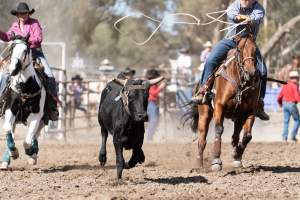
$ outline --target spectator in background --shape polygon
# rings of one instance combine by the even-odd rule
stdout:
[[[291,71],[289,74],[289,80],[287,84],[283,86],[277,99],[280,106],[281,107],[283,107],[284,119],[284,127],[283,131],[282,138],[283,141],[287,141],[288,135],[288,130],[290,117],[292,116],[294,120],[294,126],[292,132],[291,140],[295,142],[297,142],[296,136],[300,124],[299,113],[297,106],[297,104],[300,100],[300,95],[298,86],[299,80],[299,75],[298,71]]]
[[[151,86],[149,90],[148,105],[147,109],[148,119],[147,142],[148,141],[149,142],[153,140],[153,137],[155,133],[158,124],[159,116],[159,105],[158,107],[159,99],[159,95],[161,91],[166,85],[165,81],[164,81],[162,82],[161,82]],[[149,80],[157,78],[161,75],[160,74],[157,70],[153,69],[149,69],[146,74],[146,78]]]
[[[203,45],[205,49],[201,52],[201,54],[200,59],[201,63],[205,63],[208,57],[212,50],[212,43],[209,41],[208,41]]]
[[[290,64],[288,64],[281,68],[277,73],[277,77],[280,81],[281,80],[287,81],[289,78],[289,72],[294,71],[294,70],[299,72],[300,64],[298,56],[293,56],[292,59],[292,63]]]
[[[202,71],[203,73],[205,63],[212,50],[212,43],[209,41],[208,41],[203,45],[205,49],[201,52],[200,59],[200,65],[198,70],[199,70],[200,77],[196,80],[200,80],[200,79],[202,75]]]
[[[122,79],[133,79],[136,72],[135,70],[128,67],[126,67],[125,70],[118,74],[117,78]]]
[[[78,74],[71,78],[72,82],[68,89],[72,96],[73,94],[73,102],[76,110],[77,109],[82,111],[86,114],[87,114],[87,110],[86,109],[82,104],[82,96],[83,92],[87,90],[85,86],[82,84],[82,80],[81,76]]]
[[[190,55],[189,54],[189,50],[186,48],[182,48],[179,53],[179,55],[177,61],[177,73],[184,75],[185,80],[189,82],[191,81],[192,73],[192,59]]]

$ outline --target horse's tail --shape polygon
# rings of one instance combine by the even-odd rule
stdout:
[[[184,125],[188,124],[193,132],[197,132],[198,128],[199,115],[198,108],[198,104],[197,104],[193,102],[190,102],[185,106],[189,108],[188,109],[187,112],[183,115],[182,120],[183,118],[183,126],[186,126]]]

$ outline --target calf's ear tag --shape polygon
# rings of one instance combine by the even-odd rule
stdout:
[[[121,99],[121,95],[117,96],[114,100],[115,101],[119,101]]]

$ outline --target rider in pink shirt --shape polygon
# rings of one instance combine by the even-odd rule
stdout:
[[[56,102],[57,96],[57,85],[55,79],[48,63],[46,59],[42,50],[41,44],[43,39],[42,29],[38,20],[30,17],[36,11],[33,9],[30,10],[28,5],[24,2],[20,2],[17,6],[17,8],[11,11],[11,14],[17,17],[17,21],[14,22],[8,32],[4,32],[0,30],[0,39],[6,42],[11,41],[18,39],[25,41],[23,42],[28,42],[32,55],[33,59],[38,63],[39,63],[44,67],[44,71],[47,76],[47,82],[44,84],[48,93],[50,93],[51,98],[51,109],[54,113],[52,119],[55,120],[55,116],[57,116],[57,106]]]
[[[19,25],[19,22],[14,22],[8,32],[4,32],[0,31],[0,39],[6,42],[16,39],[15,37],[17,36],[21,36],[24,38],[28,37],[28,42],[30,46],[30,48],[39,48],[41,47],[42,39],[43,41],[42,29],[37,19],[29,18],[24,22],[23,28],[23,32],[21,29]]]

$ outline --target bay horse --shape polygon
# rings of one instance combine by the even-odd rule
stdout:
[[[234,129],[232,139],[234,167],[239,167],[243,164],[241,162],[244,150],[252,138],[251,132],[255,119],[255,114],[259,105],[260,85],[260,76],[258,70],[256,70],[256,58],[255,54],[256,50],[256,45],[253,36],[250,34],[242,38],[240,37],[236,38],[237,47],[228,53],[226,62],[219,67],[217,71],[212,75],[208,81],[213,83],[214,85],[215,94],[212,102],[200,105],[192,103],[190,112],[186,114],[186,120],[191,120],[191,126],[195,133],[198,129],[198,157],[200,166],[203,167],[203,153],[206,146],[206,138],[211,120],[214,119],[215,125],[215,135],[213,145],[213,150],[212,171],[218,171],[222,169],[222,162],[220,158],[221,152],[221,138],[224,128],[223,126],[224,118],[229,118],[233,120],[234,124]],[[242,139],[240,142],[240,133],[243,128],[244,134]]]
[[[35,165],[37,161],[38,147],[38,137],[42,128],[44,127],[44,123],[43,119],[46,96],[46,91],[34,68],[28,44],[24,41],[18,39],[13,41],[10,62],[8,69],[8,74],[9,80],[8,84],[9,89],[6,94],[6,102],[4,116],[4,130],[6,134],[6,138],[7,148],[4,153],[1,168],[2,170],[6,170],[10,164],[12,159],[16,159],[19,157],[19,153],[14,141],[14,132],[16,123],[22,123],[28,126],[28,131],[23,145],[27,156],[29,164]]]

